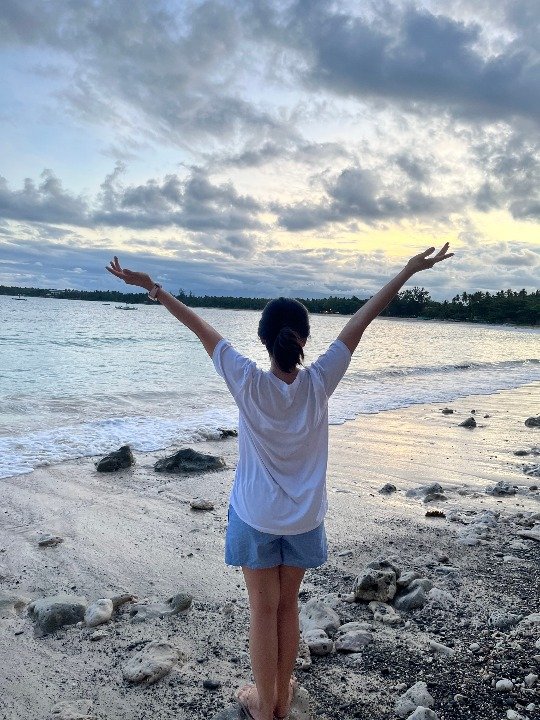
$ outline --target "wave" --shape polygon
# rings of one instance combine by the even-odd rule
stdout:
[[[456,371],[472,371],[479,370],[490,372],[514,369],[540,366],[540,359],[534,358],[522,360],[515,360],[484,362],[468,362],[453,364],[446,364],[431,366],[415,366],[391,367],[375,371],[364,371],[350,372],[347,378],[372,379],[430,375],[444,373],[456,373]]]

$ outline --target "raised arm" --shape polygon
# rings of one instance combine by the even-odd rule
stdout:
[[[161,288],[157,291],[156,298],[173,315],[183,324],[187,327],[198,337],[208,354],[212,357],[215,347],[222,338],[219,332],[188,307],[171,294]],[[149,291],[153,289],[156,284],[148,274],[129,270],[121,267],[116,256],[106,269],[112,274],[121,279],[128,284],[141,287]]]
[[[437,263],[451,257],[454,253],[448,253],[449,243],[446,243],[436,255],[429,257],[435,250],[434,246],[411,258],[402,270],[356,312],[345,326],[338,337],[349,349],[352,354],[354,352],[366,328],[387,306],[403,286],[415,273],[432,267]]]

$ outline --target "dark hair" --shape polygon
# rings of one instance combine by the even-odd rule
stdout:
[[[258,329],[258,336],[264,343],[269,353],[276,361],[280,369],[284,372],[292,372],[296,366],[302,362],[304,354],[300,341],[308,338],[310,332],[308,311],[304,305],[295,299],[281,297],[268,302],[263,310]]]

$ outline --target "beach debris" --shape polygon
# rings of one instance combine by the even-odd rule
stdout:
[[[0,619],[5,619],[16,616],[21,612],[31,599],[24,596],[0,589]]]
[[[365,569],[361,571],[354,581],[353,590],[356,600],[387,602],[395,596],[397,588],[397,579],[399,575],[399,571],[396,573],[395,567],[384,561],[375,561],[374,563],[370,563]]]
[[[320,656],[325,656],[331,653],[334,648],[334,643],[328,636],[324,630],[315,628],[303,632],[303,637],[309,649],[310,654]]]
[[[92,711],[93,705],[92,701],[87,699],[81,699],[77,700],[73,700],[61,701],[54,706],[51,712],[51,720],[95,720],[95,716]]]
[[[448,500],[444,493],[443,487],[438,483],[436,482],[431,484],[422,486],[408,490],[405,495],[408,497],[422,499],[424,503],[442,500]]]
[[[334,638],[336,651],[341,652],[354,653],[362,651],[364,647],[373,641],[372,628],[368,623],[362,622],[349,622],[344,624],[338,629]]]
[[[307,601],[301,608],[299,614],[300,628],[303,635],[310,630],[317,629],[324,630],[325,633],[335,633],[341,624],[341,620],[336,612],[328,603],[325,597],[321,598],[313,598]]]
[[[190,501],[190,507],[194,510],[208,511],[214,509],[214,504],[209,500],[202,498],[197,497]]]
[[[437,653],[441,655],[448,656],[452,656],[456,653],[454,649],[448,646],[431,639],[430,638],[429,643],[430,649]]]
[[[459,422],[459,427],[470,428],[475,428],[477,425],[475,418],[471,416],[465,420],[460,423]]]
[[[114,607],[111,598],[102,598],[104,599],[99,599],[90,604],[87,608],[84,617],[84,621],[88,627],[94,627],[106,623],[111,619]]]
[[[33,602],[28,606],[28,611],[32,619],[35,623],[37,633],[43,635],[51,634],[61,627],[74,624],[83,620],[87,606],[86,598],[77,596],[62,594],[40,599]]]
[[[441,410],[442,414],[446,415],[449,414],[453,414],[454,412],[454,410],[450,408],[446,407]]]
[[[501,480],[497,482],[495,486],[491,486],[486,489],[486,494],[499,497],[506,496],[511,496],[516,494],[516,487],[507,482]]]
[[[103,629],[102,629],[94,631],[89,637],[89,641],[95,642],[105,638],[109,636],[109,632]]]
[[[396,625],[401,623],[401,617],[394,609],[391,605],[377,601],[371,601],[368,606],[368,608],[373,614],[374,621],[379,621],[388,625]]]
[[[446,516],[444,512],[444,511],[436,509],[430,509],[432,510],[427,510],[425,514],[425,517],[432,518],[436,517],[445,518]]]
[[[218,432],[220,433],[220,439],[224,439],[232,437],[237,437],[238,435],[238,430],[236,429],[230,429],[218,428]]]
[[[200,453],[190,448],[185,448],[168,457],[158,460],[154,465],[154,471],[159,472],[178,473],[182,474],[199,473],[215,470],[220,470],[225,468],[225,462],[223,457]]]
[[[164,641],[154,640],[149,643],[143,648],[132,656],[126,663],[123,668],[123,676],[128,682],[149,685],[154,683],[169,673],[175,664],[186,659],[181,651],[168,642]]]
[[[64,540],[61,536],[49,534],[44,534],[46,535],[42,535],[38,541],[38,546],[43,547],[51,547],[56,546],[64,542]]]
[[[130,467],[135,463],[135,459],[129,445],[125,445],[107,455],[96,463],[96,470],[99,472],[113,472]]]
[[[434,698],[429,694],[426,682],[420,681],[409,688],[397,700],[394,708],[395,714],[402,718],[404,718],[420,707],[430,709],[434,704]]]
[[[387,483],[378,491],[380,494],[387,495],[391,494],[397,491],[397,489],[395,485],[391,483]]]
[[[528,427],[540,427],[540,415],[535,417],[530,417],[526,419],[524,424]]]

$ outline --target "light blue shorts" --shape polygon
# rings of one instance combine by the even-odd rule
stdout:
[[[294,535],[278,535],[262,532],[252,527],[241,520],[230,504],[228,514],[228,523],[225,544],[225,564],[236,566],[245,566],[251,569],[263,569],[281,565],[285,565],[304,568],[312,568],[317,567],[325,563],[328,555],[326,534],[323,522],[316,528],[308,532]]]

